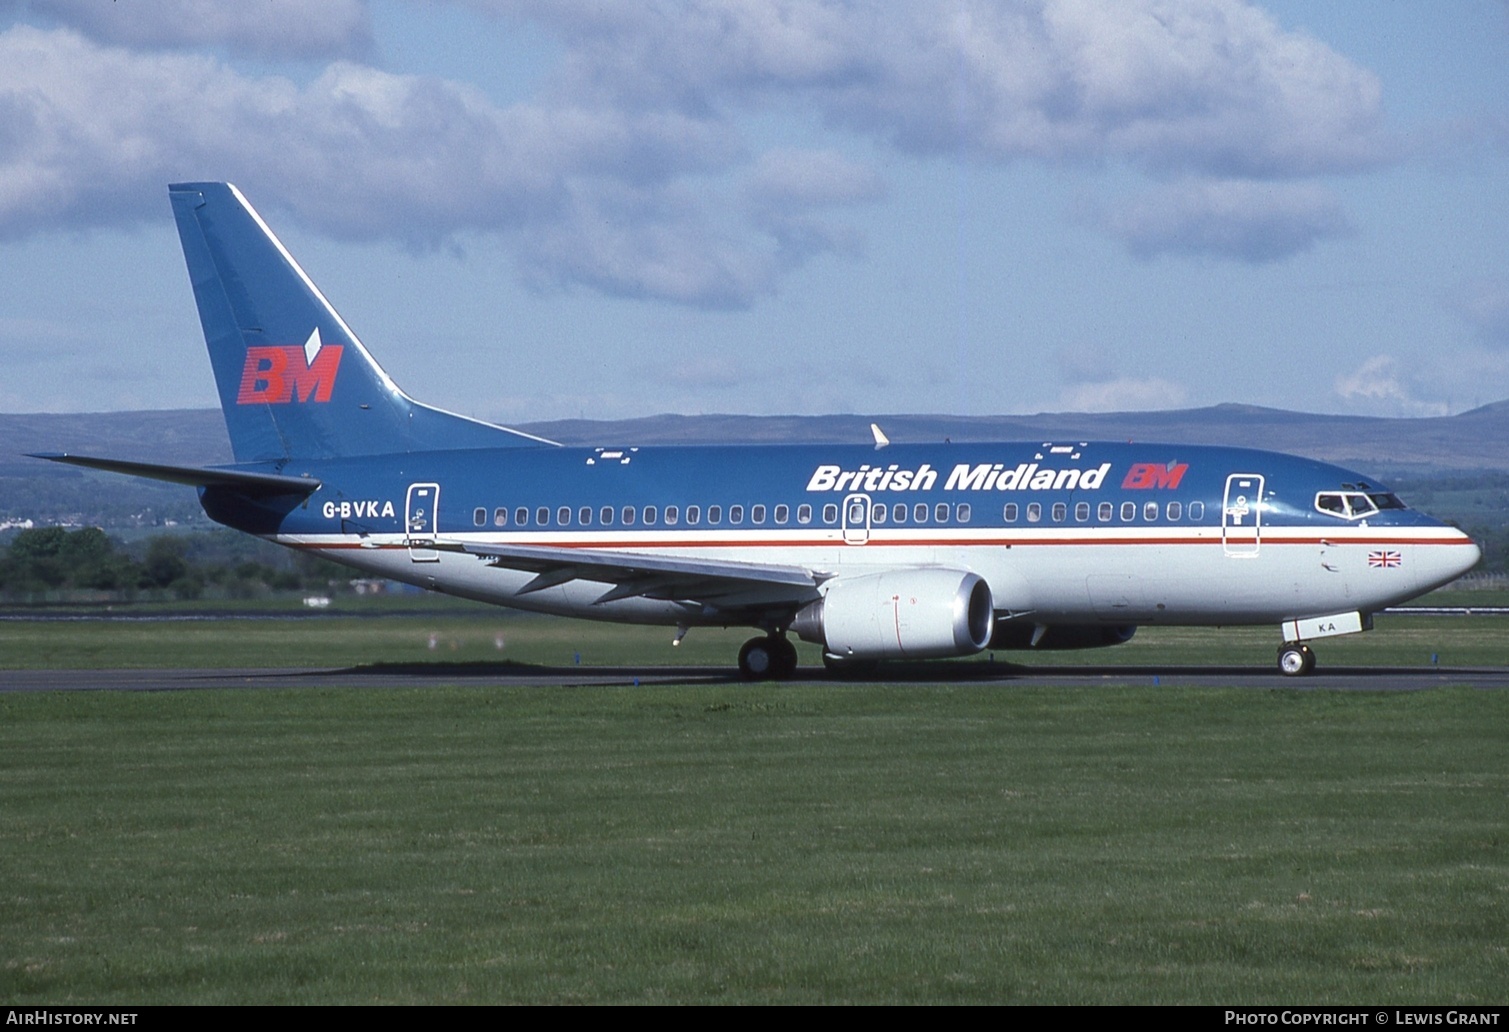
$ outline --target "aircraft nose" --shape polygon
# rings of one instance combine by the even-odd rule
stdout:
[[[1429,569],[1423,572],[1428,583],[1422,586],[1428,590],[1448,583],[1468,572],[1477,565],[1482,555],[1480,547],[1465,533],[1455,530],[1440,547],[1433,549]]]
[[[1479,546],[1464,534],[1463,539],[1463,545],[1460,558],[1460,565],[1456,576],[1461,576],[1475,567],[1482,557],[1482,552]]]

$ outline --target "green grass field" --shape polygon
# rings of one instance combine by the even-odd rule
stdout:
[[[1451,688],[1404,694],[1279,690],[811,682],[568,689],[439,684],[426,690],[0,694],[0,998],[9,1003],[721,1002],[1504,1003],[1509,991],[1509,693]],[[746,632],[697,632],[673,651],[667,633],[449,610],[432,616],[129,624],[0,623],[0,652],[9,666],[348,665],[359,662],[512,660],[545,664],[728,663]],[[1382,618],[1373,634],[1321,643],[1321,663],[1456,664],[1509,662],[1493,618]],[[1069,663],[1272,663],[1274,633],[1215,631],[1146,633],[1124,648],[1060,656]]]
[[[73,668],[292,667],[344,667],[382,663],[519,663],[549,666],[648,666],[687,665],[734,667],[739,646],[756,632],[746,628],[692,630],[680,647],[671,647],[672,630],[533,616],[490,607],[437,599],[423,615],[344,615],[317,615],[294,611],[282,618],[186,621],[162,623],[97,621],[51,622],[0,620],[0,669]],[[1314,642],[1322,672],[1328,666],[1447,666],[1509,665],[1509,616],[1434,617],[1379,616],[1376,631]],[[1273,666],[1279,636],[1276,628],[1143,628],[1126,646],[1069,652],[1016,651],[993,653],[996,662],[1036,666],[1160,666],[1194,664]],[[820,666],[819,648],[799,642],[803,665]],[[1458,593],[1441,604],[1462,605],[1500,603],[1498,596],[1479,602]],[[959,662],[990,662],[989,654]]]

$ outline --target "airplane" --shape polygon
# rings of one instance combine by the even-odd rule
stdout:
[[[1308,458],[1230,447],[1080,441],[892,444],[877,425],[865,444],[575,448],[422,404],[400,391],[235,185],[205,182],[170,185],[169,193],[233,451],[230,465],[193,467],[64,454],[35,457],[196,487],[205,513],[221,524],[382,577],[477,601],[544,613],[676,628],[674,643],[697,626],[748,626],[760,632],[740,649],[737,666],[745,679],[789,679],[798,667],[793,637],[821,645],[825,664],[839,670],[886,660],[964,657],[990,649],[1084,648],[1125,643],[1141,625],[1274,625],[1280,631],[1277,667],[1288,676],[1308,675],[1316,665],[1311,640],[1371,629],[1373,613],[1446,584],[1476,565],[1481,551],[1463,532],[1408,507],[1373,478]]]

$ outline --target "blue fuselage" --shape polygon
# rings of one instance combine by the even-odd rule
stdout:
[[[1186,445],[947,443],[876,448],[832,445],[477,449],[287,463],[278,472],[316,477],[323,485],[306,499],[287,497],[252,502],[220,487],[202,491],[205,508],[216,520],[380,574],[471,597],[555,612],[652,622],[739,622],[715,604],[640,598],[597,604],[599,594],[568,585],[519,595],[527,575],[427,547],[434,542],[504,543],[794,565],[832,575],[879,569],[943,565],[968,568],[988,580],[997,611],[1059,622],[1204,623],[1273,622],[1347,610],[1366,613],[1422,593],[1459,575],[1478,561],[1478,549],[1459,531],[1402,505],[1378,482],[1329,464],[1263,451]]]

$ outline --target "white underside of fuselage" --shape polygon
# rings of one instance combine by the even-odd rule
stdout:
[[[1029,616],[1041,624],[1259,625],[1342,612],[1369,613],[1422,594],[1459,576],[1477,560],[1478,549],[1453,527],[1374,527],[1353,524],[1319,532],[1313,527],[1263,527],[1259,536],[1223,538],[1220,527],[1145,527],[1007,529],[934,527],[873,532],[863,544],[845,543],[839,529],[649,532],[507,533],[471,532],[440,535],[447,542],[529,545],[691,558],[713,562],[779,564],[814,572],[822,581],[884,570],[935,567],[974,571],[988,582],[997,612]],[[635,597],[599,602],[609,585],[584,579],[527,592],[533,573],[496,566],[476,556],[413,547],[399,535],[279,535],[276,543],[318,554],[375,575],[466,598],[530,611],[630,623],[680,625],[739,623],[729,613],[695,602]]]

